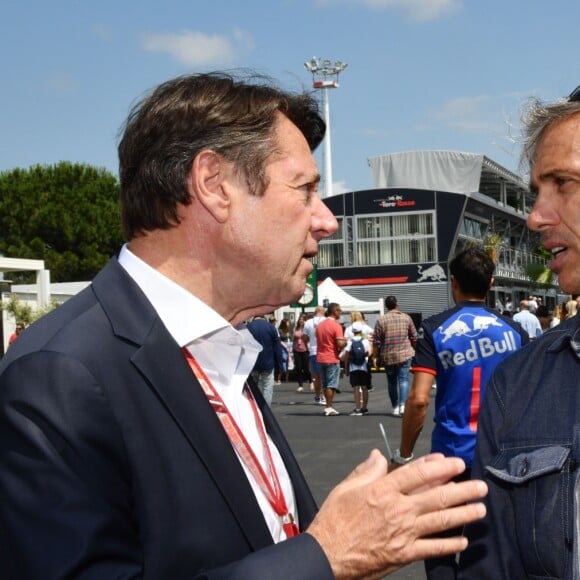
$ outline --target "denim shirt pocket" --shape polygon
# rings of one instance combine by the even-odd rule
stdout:
[[[535,446],[506,449],[497,454],[486,468],[492,479],[507,491],[513,514],[513,522],[516,539],[526,572],[530,577],[541,578],[563,578],[571,552],[573,532],[572,526],[574,510],[573,485],[572,473],[575,468],[575,461],[571,458],[571,447],[562,445],[540,446]]]

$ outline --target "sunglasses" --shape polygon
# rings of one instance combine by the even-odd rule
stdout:
[[[580,101],[580,85],[579,85],[571,92],[568,98],[568,101],[572,102],[576,101]]]

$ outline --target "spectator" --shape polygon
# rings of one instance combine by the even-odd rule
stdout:
[[[319,323],[316,329],[317,352],[316,358],[320,372],[320,377],[326,404],[325,405],[324,416],[335,416],[341,414],[333,407],[334,395],[339,386],[340,368],[339,353],[345,341],[343,334],[343,329],[339,322],[342,312],[339,304],[335,303],[330,303],[327,310],[327,318]]]
[[[375,325],[373,336],[374,345],[373,350],[373,356],[379,359],[381,366],[385,366],[388,385],[388,392],[392,407],[392,416],[401,417],[404,412],[409,389],[409,375],[411,360],[414,354],[414,348],[417,338],[417,332],[411,317],[398,309],[396,296],[390,295],[385,298],[385,305],[387,313],[379,317]],[[378,367],[376,359],[373,366]]]
[[[539,321],[542,333],[549,329],[551,323],[552,317],[548,309],[544,304],[539,304],[535,315]]]
[[[317,351],[316,328],[324,319],[325,306],[317,306],[312,317],[306,320],[304,327],[304,333],[308,339],[309,353],[309,363],[310,371],[315,393],[315,404],[326,405],[322,389],[319,366],[316,359]]]
[[[23,323],[21,322],[17,322],[15,328],[15,332],[10,335],[9,340],[9,346],[13,344],[14,342],[20,335],[23,331],[25,327]]]
[[[528,341],[527,334],[509,318],[498,316],[495,311],[485,305],[486,296],[493,283],[494,262],[483,249],[469,248],[458,254],[449,264],[451,290],[456,306],[423,321],[412,366],[414,380],[403,419],[400,450],[395,453],[395,463],[403,464],[411,460],[416,441],[424,425],[433,378],[437,377],[437,389],[431,450],[451,457],[458,457],[465,461],[467,469],[456,481],[469,479],[475,446],[479,408],[484,395],[486,382],[497,364]],[[426,575],[429,580],[455,577],[457,570],[456,556],[425,560]]]
[[[359,416],[368,415],[368,391],[370,384],[370,373],[368,367],[368,356],[370,355],[371,349],[369,340],[363,336],[363,322],[357,321],[352,324],[352,336],[347,342],[344,362],[345,366],[345,373],[350,379],[350,384],[354,391],[355,409],[349,414],[352,416]]]
[[[283,318],[280,323],[278,330],[280,344],[281,358],[281,362],[278,368],[278,374],[276,384],[281,384],[283,377],[285,382],[288,382],[289,378],[289,366],[292,364],[290,360],[292,352],[292,341],[290,335],[290,325],[288,319]]]
[[[303,392],[304,388],[302,387],[305,381],[308,385],[312,379],[310,378],[309,365],[308,336],[304,332],[304,326],[305,322],[303,317],[300,317],[297,322],[296,326],[293,333],[293,354],[296,377],[298,384],[297,392]]]
[[[282,363],[281,351],[279,337],[273,325],[262,316],[257,316],[247,325],[248,329],[256,341],[261,345],[262,349],[258,356],[252,372],[252,376],[263,395],[268,405],[272,403],[274,383],[274,372],[275,368],[279,368]]]
[[[526,300],[520,300],[520,310],[513,316],[513,320],[519,324],[526,332],[529,336],[530,340],[533,340],[542,335],[542,331],[540,323],[537,317],[529,311],[529,302]]]

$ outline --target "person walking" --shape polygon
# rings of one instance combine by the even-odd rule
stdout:
[[[321,383],[326,403],[324,413],[325,416],[335,416],[341,414],[333,407],[334,395],[339,386],[340,370],[340,363],[339,354],[342,347],[346,342],[343,336],[343,329],[339,322],[342,312],[339,303],[330,303],[327,310],[327,317],[316,327],[317,353],[316,358],[320,371]]]
[[[298,319],[293,334],[293,354],[296,377],[298,384],[297,392],[304,392],[304,383],[309,384],[311,380],[309,369],[309,361],[308,338],[304,331],[304,326],[305,322],[302,316]]]
[[[322,387],[320,373],[320,369],[317,360],[317,347],[316,328],[325,318],[324,314],[326,310],[324,306],[319,305],[315,309],[313,316],[306,320],[304,327],[304,333],[308,340],[309,356],[309,367],[315,394],[314,399],[315,404],[326,406]]]
[[[248,329],[254,338],[262,347],[252,371],[252,375],[264,397],[268,405],[271,405],[273,396],[274,384],[274,375],[275,369],[279,368],[282,363],[281,349],[279,337],[275,327],[262,316],[255,316],[252,321],[247,324]]]
[[[388,393],[392,407],[392,416],[401,417],[404,413],[409,390],[409,376],[411,360],[414,354],[414,348],[417,338],[417,332],[411,317],[398,309],[396,296],[390,295],[385,298],[385,305],[387,313],[379,317],[376,322],[373,334],[374,348],[373,346],[374,367],[385,366],[388,385]]]
[[[530,307],[530,302],[526,300],[520,300],[520,310],[513,316],[513,320],[519,324],[526,332],[531,340],[534,340],[542,335],[542,330],[541,325],[536,315],[531,312]]]
[[[349,339],[345,349],[345,354],[344,363],[346,376],[349,377],[351,387],[353,388],[355,407],[350,414],[352,416],[359,416],[368,415],[368,404],[370,380],[370,373],[368,367],[368,358],[371,352],[371,348],[369,340],[363,336],[364,327],[362,322],[358,321],[352,324],[352,338]]]

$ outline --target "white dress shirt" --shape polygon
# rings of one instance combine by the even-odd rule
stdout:
[[[265,453],[250,403],[243,391],[245,383],[262,348],[243,324],[235,328],[219,314],[186,290],[151,267],[139,258],[125,245],[119,254],[119,262],[145,294],[171,335],[181,347],[187,347],[204,371],[221,397],[261,463],[264,470],[268,473]],[[243,461],[238,456],[275,542],[286,539],[281,519],[275,512]],[[266,433],[269,446],[288,508],[297,521],[294,494],[289,476],[277,448]]]

